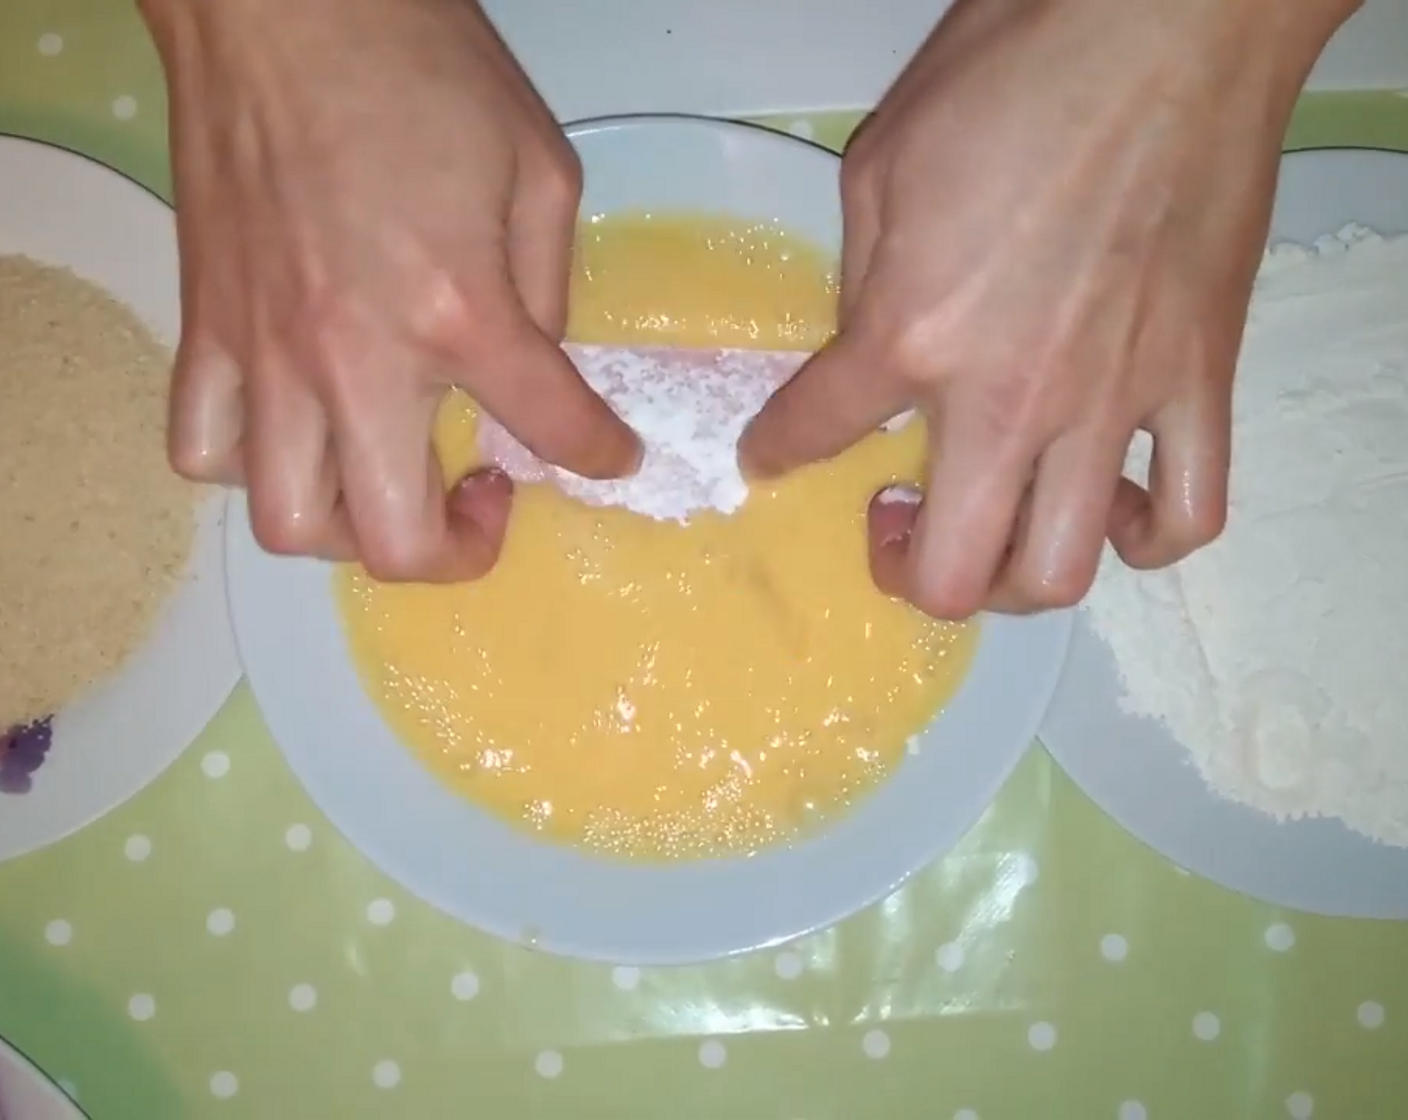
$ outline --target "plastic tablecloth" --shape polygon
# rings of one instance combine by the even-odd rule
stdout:
[[[94,1120],[429,1117],[798,1120],[991,1120],[1034,1117],[1101,1120],[1403,1119],[1408,1116],[1408,926],[1307,917],[1267,907],[1181,872],[1103,818],[1036,747],[961,846],[889,899],[835,928],[775,951],[700,967],[644,970],[570,962],[497,941],[442,916],[378,873],[320,816],[291,776],[243,685],[176,765],[136,798],[63,842],[0,866],[0,1033],[63,1085]],[[53,141],[89,154],[167,193],[162,77],[132,5],[105,0],[4,0],[0,5],[0,130]],[[1302,101],[1289,144],[1408,147],[1408,94],[1316,95]],[[857,119],[834,115],[768,122],[838,147]]]

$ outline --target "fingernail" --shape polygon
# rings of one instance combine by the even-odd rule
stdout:
[[[881,490],[876,496],[876,500],[883,505],[902,505],[917,506],[923,502],[923,492],[917,487],[910,484],[894,484]]]
[[[875,544],[883,549],[902,544],[910,538],[918,507],[922,501],[922,494],[916,487],[905,485],[893,485],[879,492],[872,501],[869,511],[870,532]]]
[[[881,424],[880,430],[887,433],[896,432],[906,427],[917,415],[916,410],[911,408],[900,413]]]
[[[464,519],[473,524],[490,537],[501,537],[505,527],[514,487],[511,477],[496,467],[466,475],[452,488],[448,496],[448,508],[452,516]]]
[[[501,487],[505,485],[511,488],[513,484],[510,476],[498,466],[491,466],[486,468],[476,470],[462,477],[451,489],[451,498],[457,498],[462,494],[479,492],[488,487]]]
[[[768,468],[766,464],[758,462],[755,456],[748,453],[741,444],[737,454],[737,463],[740,471],[746,483],[753,484],[759,484],[773,481],[777,476],[777,472]]]

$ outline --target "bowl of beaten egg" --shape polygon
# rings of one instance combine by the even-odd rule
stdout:
[[[953,846],[983,812],[1030,743],[1059,675],[1071,627],[1067,613],[938,624],[873,589],[866,565],[865,506],[880,487],[921,476],[923,424],[877,434],[839,458],[754,490],[734,514],[705,512],[681,524],[574,501],[549,484],[519,486],[502,559],[484,581],[451,587],[381,585],[353,566],[268,556],[253,539],[245,503],[233,502],[227,527],[231,613],[249,681],[273,735],[312,799],[343,834],[386,873],[429,903],[479,928],[559,954],[629,964],[688,963],[770,946],[831,924],[882,897]],[[570,127],[586,173],[568,340],[586,344],[812,350],[831,333],[841,228],[836,155],[805,142],[750,126],[679,117],[630,117]],[[442,408],[435,439],[448,478],[476,465],[475,406],[457,393]]]

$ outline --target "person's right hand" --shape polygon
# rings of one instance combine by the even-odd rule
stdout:
[[[462,0],[142,0],[168,76],[173,166],[182,275],[182,333],[172,384],[169,454],[176,471],[195,480],[247,486],[254,534],[269,551],[359,561],[384,580],[445,581],[479,577],[495,563],[506,523],[512,485],[498,472],[471,477],[448,492],[430,441],[434,415],[448,388],[458,385],[538,456],[587,477],[616,477],[634,470],[640,456],[638,439],[581,379],[561,349],[581,167],[549,112],[476,4]]]

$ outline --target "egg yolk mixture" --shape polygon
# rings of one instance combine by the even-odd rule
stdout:
[[[455,586],[379,584],[354,565],[338,571],[337,590],[355,663],[371,697],[407,746],[451,787],[503,818],[555,840],[627,857],[670,860],[747,853],[797,836],[844,809],[898,765],[909,741],[958,689],[976,646],[976,624],[937,623],[874,589],[867,567],[866,508],[877,489],[918,477],[924,450],[923,424],[916,421],[894,433],[877,433],[832,462],[807,467],[774,484],[754,485],[743,508],[729,517],[707,512],[682,525],[573,502],[549,485],[519,486],[502,558],[483,581]],[[620,215],[583,223],[576,252],[569,337],[580,343],[812,350],[834,329],[835,286],[831,260],[811,246],[768,226],[747,228],[689,215]],[[437,419],[436,443],[449,481],[477,466],[474,405],[462,394],[450,396]]]

